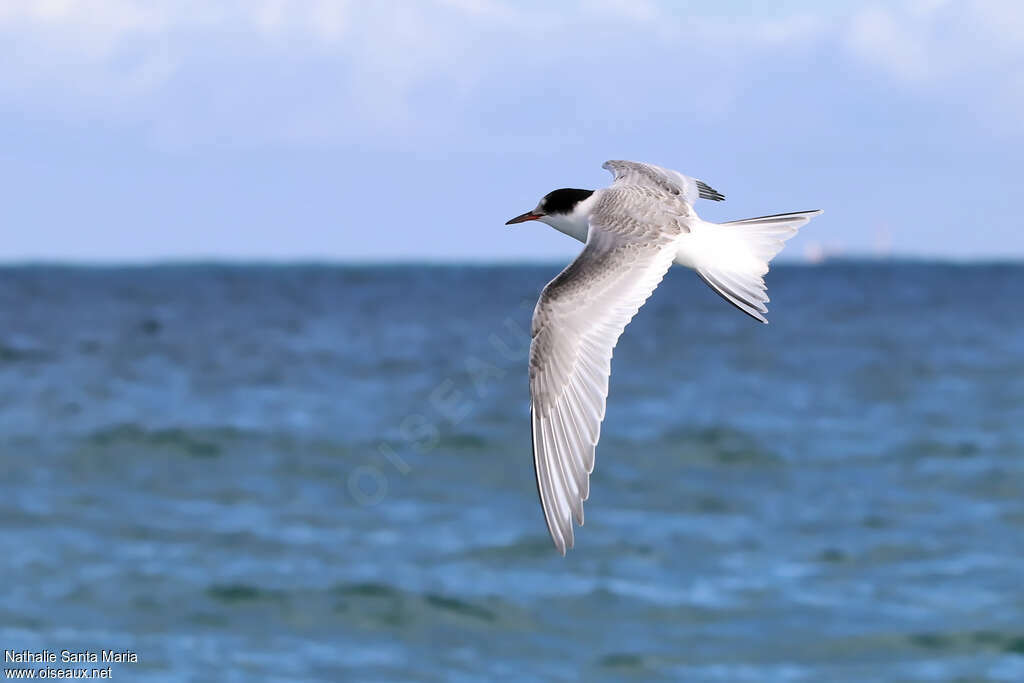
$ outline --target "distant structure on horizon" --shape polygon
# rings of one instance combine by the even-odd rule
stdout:
[[[892,250],[892,233],[887,224],[877,224],[873,234],[873,253],[876,259],[887,259],[891,256]]]
[[[803,256],[805,262],[811,264],[821,264],[828,260],[848,256],[859,258],[866,258],[878,260],[885,260],[892,257],[892,232],[888,225],[880,224],[875,226],[872,235],[872,243],[870,252],[850,252],[840,244],[828,244],[818,241],[810,242],[804,247]]]
[[[824,246],[819,242],[812,242],[805,246],[803,254],[805,262],[812,264],[818,264],[823,263],[826,259],[826,252]]]

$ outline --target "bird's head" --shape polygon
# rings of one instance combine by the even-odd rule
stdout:
[[[552,191],[545,195],[534,209],[508,220],[506,226],[533,220],[539,220],[567,234],[574,235],[582,227],[585,236],[591,202],[586,201],[595,193],[591,190],[565,188]]]

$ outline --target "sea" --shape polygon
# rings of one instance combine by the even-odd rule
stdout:
[[[690,272],[674,268],[625,333],[615,351],[607,410],[583,526],[566,558],[555,552],[542,518],[532,468],[526,361],[532,305],[560,265],[166,265],[130,267],[12,266],[0,268],[0,636],[5,677],[88,666],[123,681],[1024,681],[1024,265],[849,261],[775,267],[768,276],[771,325],[760,325],[723,302]],[[103,651],[135,656],[104,664]]]

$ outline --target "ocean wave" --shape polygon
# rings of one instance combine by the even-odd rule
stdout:
[[[107,448],[118,446],[140,446],[151,449],[165,449],[179,451],[190,456],[200,458],[213,458],[221,455],[225,445],[243,438],[244,434],[236,429],[225,427],[220,428],[188,429],[177,427],[151,428],[135,424],[120,424],[92,432],[85,440],[88,444],[98,447]]]
[[[324,590],[297,589],[289,590],[266,588],[247,583],[218,583],[208,586],[205,591],[207,596],[225,606],[272,602],[277,603],[292,602],[330,604],[332,610],[360,614],[370,620],[394,622],[398,614],[401,621],[412,621],[419,618],[432,619],[442,615],[479,622],[496,622],[504,602],[492,599],[486,605],[480,600],[474,600],[431,591],[419,592],[408,591],[386,583],[357,581],[336,584]]]
[[[33,363],[45,362],[53,358],[53,354],[45,349],[36,346],[7,343],[0,343],[0,364]]]

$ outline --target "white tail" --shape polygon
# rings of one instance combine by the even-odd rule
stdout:
[[[769,300],[763,278],[769,269],[769,262],[782,249],[784,242],[796,234],[797,230],[823,211],[814,210],[753,218],[719,224],[703,221],[691,223],[691,232],[682,238],[675,262],[694,269],[711,288],[741,311],[764,323],[768,322],[764,315],[767,311],[766,304]]]

